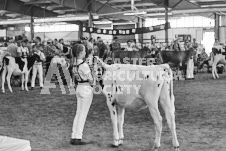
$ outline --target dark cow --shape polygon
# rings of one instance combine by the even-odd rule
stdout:
[[[183,51],[160,51],[158,55],[161,63],[168,63],[172,69],[174,67],[182,69],[184,73],[185,76],[186,74],[186,65],[188,61],[191,56],[194,56],[195,52],[194,49],[189,49],[191,50]]]
[[[12,92],[13,92],[10,84],[10,80],[12,75],[22,75],[22,83],[21,87],[23,91],[24,89],[24,80],[25,82],[25,90],[28,91],[27,84],[28,80],[28,76],[30,72],[30,71],[33,66],[35,62],[36,61],[40,62],[40,56],[39,56],[36,54],[33,55],[33,56],[25,58],[17,57],[5,56],[3,59],[3,63],[2,80],[2,89],[3,93],[5,93],[5,89],[4,87],[5,81],[5,77],[7,80],[8,87],[11,93]],[[7,73],[7,77],[6,78],[6,73]]]
[[[107,58],[103,60],[109,64],[115,63],[128,64],[141,64],[143,63],[139,62],[139,58],[141,62],[141,59],[149,58],[153,58],[156,56],[154,55],[150,55],[151,50],[149,48],[145,47],[144,48],[138,51],[125,51],[121,50],[113,52],[109,54],[108,53],[108,58]],[[144,65],[145,65],[147,64],[142,64]],[[108,59],[107,61],[105,60]]]

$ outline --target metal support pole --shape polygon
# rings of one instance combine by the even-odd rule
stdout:
[[[143,47],[143,34],[139,34],[139,41],[141,44],[142,49]],[[139,22],[138,27],[141,28],[143,27],[143,22],[144,22],[142,18],[139,18]]]
[[[79,25],[78,38],[79,40],[82,36],[83,38],[83,22],[81,21],[79,21]]]
[[[89,13],[89,24],[88,22],[89,27],[93,27],[93,18],[91,13]],[[89,38],[92,38],[92,36],[90,32],[89,34]]]
[[[215,25],[214,29],[215,33],[215,39],[218,39],[218,41],[220,37],[219,36],[219,15],[216,13],[214,13]]]
[[[165,7],[165,27],[166,25],[165,32],[165,43],[168,43],[168,7]]]
[[[30,28],[31,40],[33,40],[34,36],[34,24],[33,13],[33,9],[31,7],[31,17]]]

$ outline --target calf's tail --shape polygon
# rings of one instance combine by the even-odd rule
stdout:
[[[169,91],[170,95],[170,98],[173,99],[174,98],[173,89],[173,73],[169,65],[167,64],[163,64],[164,66],[164,70],[167,71],[168,76],[166,77],[170,77],[165,80],[168,80],[170,87],[170,93]]]

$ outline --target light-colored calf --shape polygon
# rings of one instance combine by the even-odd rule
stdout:
[[[118,146],[123,143],[124,136],[123,132],[123,128],[125,109],[140,110],[148,107],[155,124],[155,131],[156,133],[153,148],[156,151],[158,151],[160,147],[160,141],[162,129],[162,117],[160,114],[158,107],[158,102],[160,102],[164,110],[167,121],[173,137],[173,144],[175,151],[179,151],[179,143],[177,139],[176,131],[175,118],[175,109],[174,102],[175,100],[173,92],[173,77],[172,72],[168,64],[165,64],[153,66],[146,66],[126,64],[126,65],[117,64],[107,65],[101,60],[97,57],[95,57],[97,61],[94,64],[94,70],[97,68],[98,64],[103,67],[105,71],[102,77],[103,81],[101,84],[105,95],[107,99],[107,103],[110,113],[113,126],[113,135],[114,139],[113,144],[114,146]],[[130,90],[128,92],[128,86],[130,86]]]
[[[219,76],[217,72],[217,64],[220,63],[226,65],[225,55],[222,54],[223,47],[221,46],[215,46],[214,48],[215,50],[216,51],[211,54],[212,56],[211,55],[212,69],[212,75],[214,79],[219,78]]]

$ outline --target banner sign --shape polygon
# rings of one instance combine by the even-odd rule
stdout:
[[[103,29],[90,27],[83,27],[83,32],[94,33],[100,34],[113,35],[126,35],[141,34],[145,33],[154,32],[162,30],[169,29],[170,27],[170,23],[168,22],[167,24],[163,24],[155,26],[147,27],[138,28],[128,29],[115,29],[111,30],[107,29]]]

